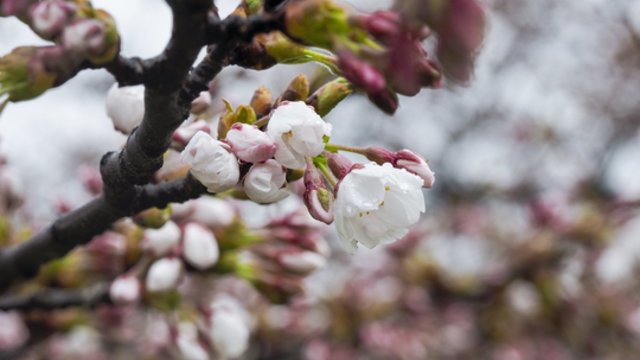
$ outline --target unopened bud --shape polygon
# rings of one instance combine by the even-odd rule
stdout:
[[[171,208],[172,207],[168,206],[163,209],[155,208],[151,208],[144,211],[136,215],[133,219],[135,223],[143,227],[148,228],[158,229],[164,226],[171,217]]]
[[[164,258],[156,261],[151,265],[146,275],[145,286],[148,292],[154,293],[155,292],[162,292],[174,289],[177,285],[179,280],[182,268],[182,264],[180,260],[176,258]]]
[[[232,109],[231,104],[225,101],[225,104],[227,108],[225,113],[221,115],[218,126],[218,133],[221,138],[225,138],[229,130],[235,123],[254,124],[257,120],[256,112],[254,110],[251,106],[242,105],[238,107],[235,111]]]
[[[363,155],[369,160],[375,162],[380,165],[385,163],[389,163],[393,164],[395,157],[395,153],[387,149],[381,147],[374,146],[364,149]]]
[[[211,231],[196,223],[189,223],[184,227],[183,248],[183,255],[187,263],[199,270],[206,270],[216,264],[219,258],[220,251],[215,237]]]
[[[14,101],[28,100],[38,96],[53,86],[57,76],[47,70],[42,54],[45,48],[29,47],[18,47],[8,54],[0,58],[0,96],[7,94],[9,100]]]
[[[427,188],[431,188],[435,181],[435,175],[423,158],[411,151],[406,149],[404,149],[395,153],[394,167],[404,169],[411,173],[415,174],[423,179],[423,187]]]
[[[117,83],[110,88],[107,94],[106,104],[107,114],[111,119],[115,129],[125,134],[129,134],[142,122],[145,111],[145,106],[144,99],[145,89],[143,85],[129,86],[119,87]]]
[[[143,232],[142,248],[150,252],[156,256],[162,256],[166,254],[179,243],[181,232],[178,226],[173,222],[169,221],[165,225],[158,229],[148,229]]]
[[[93,19],[79,19],[65,27],[62,37],[62,42],[65,48],[83,56],[87,56],[90,54],[99,54],[104,50],[105,44],[105,37],[106,35],[104,26],[100,21]]]
[[[377,11],[368,15],[353,16],[350,20],[361,27],[375,38],[381,41],[385,44],[389,44],[392,40],[396,38],[401,31],[402,23],[402,18],[398,12],[385,10],[386,11]]]
[[[109,292],[111,300],[115,303],[121,303],[125,304],[137,302],[140,297],[140,282],[136,276],[132,275],[122,275],[115,279],[111,284]]]
[[[369,94],[382,92],[386,90],[387,85],[383,74],[377,69],[364,61],[359,59],[350,51],[343,50],[338,53],[338,65],[345,78],[350,81],[353,85],[362,89]]]
[[[70,2],[59,0],[40,1],[32,7],[30,12],[32,29],[40,36],[47,39],[51,39],[59,34],[63,29],[67,22],[73,15],[75,11],[75,5]]]
[[[325,152],[325,156],[327,160],[328,165],[333,174],[339,179],[344,178],[351,170],[353,166],[353,162],[343,155],[339,154],[340,153]]]
[[[241,123],[235,123],[228,132],[225,140],[230,146],[235,155],[241,160],[248,163],[256,163],[265,161],[273,157],[276,151],[276,145],[273,139],[253,125],[249,125]]]
[[[256,202],[264,204],[276,202],[288,196],[288,192],[286,189],[286,169],[275,160],[270,159],[263,163],[254,164],[245,176],[243,183],[244,190],[248,198]]]
[[[329,224],[333,222],[334,218],[333,213],[333,200],[334,200],[332,191],[328,189],[322,177],[317,169],[312,164],[308,164],[304,176],[305,192],[303,196],[304,202],[312,217],[319,221]]]
[[[294,37],[299,39],[310,45],[321,47],[327,49],[332,49],[334,37],[342,35],[347,35],[351,30],[348,20],[348,14],[343,8],[336,4],[331,0],[295,0],[288,3],[286,8],[285,19],[285,25],[288,33]]]
[[[281,265],[290,271],[304,275],[309,274],[325,266],[327,262],[326,258],[318,253],[309,251],[291,251],[287,252],[281,253],[278,259]]]
[[[189,142],[197,132],[201,131],[210,135],[215,136],[211,134],[211,127],[209,123],[203,120],[199,120],[182,126],[175,130],[171,138],[172,142],[172,148],[182,150]]]
[[[192,101],[191,106],[190,112],[195,115],[199,115],[204,114],[210,111],[212,103],[212,99],[210,91],[202,91],[197,98]]]
[[[308,78],[304,74],[300,74],[291,81],[286,89],[276,102],[278,104],[284,101],[304,101],[308,98],[310,90]]]
[[[261,85],[254,93],[250,103],[251,106],[254,110],[257,116],[263,116],[268,114],[271,110],[272,96],[271,92],[265,87]]]
[[[398,98],[396,93],[390,90],[386,89],[382,91],[377,93],[368,93],[368,98],[381,110],[386,113],[390,115],[394,114],[398,107]]]
[[[353,92],[353,90],[349,82],[343,78],[337,78],[327,83],[314,92],[307,100],[307,104],[315,108],[316,112],[322,117],[326,115],[345,98]]]

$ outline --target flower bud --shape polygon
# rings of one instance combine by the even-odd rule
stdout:
[[[304,178],[305,190],[303,198],[304,198],[304,202],[312,217],[317,220],[329,224],[333,222],[333,214],[332,210],[333,200],[333,193],[325,184],[322,177],[313,164],[308,164],[305,173]]]
[[[138,225],[147,228],[151,228],[156,229],[160,228],[165,225],[171,216],[171,207],[167,206],[166,208],[162,209],[156,208],[152,208],[145,210],[138,214],[133,217],[134,222]]]
[[[173,221],[168,221],[165,225],[158,229],[148,229],[144,231],[142,241],[142,248],[150,252],[156,256],[162,256],[168,254],[171,249],[179,243],[181,232],[178,226]]]
[[[368,93],[369,100],[373,102],[379,109],[386,113],[390,115],[394,114],[398,107],[398,98],[396,93],[390,90],[385,89],[385,90],[378,93]]]
[[[183,204],[173,204],[174,215],[182,220],[186,219],[206,226],[215,230],[221,228],[229,226],[237,216],[234,207],[228,201],[218,198],[210,196],[203,196],[197,199],[189,201]]]
[[[338,179],[344,178],[354,166],[353,162],[346,157],[338,153],[326,152],[325,155],[329,168]]]
[[[403,149],[395,153],[394,167],[404,169],[411,173],[415,174],[423,179],[423,187],[427,188],[431,188],[435,181],[435,174],[431,170],[429,166],[422,157],[407,149]]]
[[[123,303],[123,304],[136,302],[140,297],[140,282],[136,276],[132,275],[122,275],[115,279],[111,284],[109,292],[111,300],[115,303]]]
[[[352,52],[344,50],[338,53],[338,65],[343,74],[344,77],[357,87],[361,88],[368,94],[373,94],[383,92],[387,86],[384,76],[380,71],[371,65],[357,58]]]
[[[65,27],[62,36],[62,43],[66,49],[84,57],[90,54],[98,54],[104,51],[106,43],[105,41],[106,33],[104,25],[100,21],[93,19],[79,19]]]
[[[255,112],[252,107],[243,105],[239,106],[234,112],[233,110],[228,102],[225,102],[227,107],[226,111],[220,118],[218,125],[218,133],[221,138],[225,138],[227,133],[234,123],[243,123],[252,125],[257,121],[257,117]]]
[[[31,20],[31,25],[34,31],[43,38],[51,39],[59,34],[63,29],[68,20],[72,17],[75,11],[75,5],[69,2],[61,0],[50,0],[39,2],[32,7],[30,12]]]
[[[396,38],[402,30],[402,19],[399,13],[394,11],[382,10],[384,11],[377,11],[370,14],[353,16],[349,19],[354,23],[361,27],[375,38],[381,41],[386,45],[390,44],[392,40]]]
[[[181,272],[182,264],[180,260],[176,258],[164,258],[156,261],[150,266],[146,275],[145,287],[148,292],[154,293],[167,291],[173,289],[177,286]]]
[[[328,49],[332,49],[334,37],[342,35],[348,35],[351,29],[348,20],[347,12],[343,8],[336,4],[331,0],[295,0],[288,3],[286,8],[285,17],[285,25],[288,34],[307,43],[307,44]]]
[[[184,227],[183,248],[183,256],[188,263],[199,270],[206,270],[216,264],[219,258],[219,249],[218,244],[212,232],[197,223],[189,223]]]
[[[192,101],[190,111],[192,114],[197,115],[205,114],[210,111],[212,103],[212,99],[210,91],[202,91],[197,98]]]
[[[264,204],[276,202],[284,198],[289,194],[286,188],[286,169],[275,160],[270,159],[263,163],[254,164],[246,174],[243,182],[244,190],[248,197],[255,202]]]
[[[112,120],[115,129],[125,134],[129,134],[142,122],[145,111],[145,106],[144,99],[145,89],[143,85],[129,86],[119,87],[116,82],[110,89],[107,94],[106,104],[107,114]]]
[[[267,132],[276,142],[277,148],[275,155],[275,159],[287,168],[297,169],[305,167],[305,156],[318,156],[324,149],[324,138],[330,136],[331,130],[331,125],[326,123],[316,114],[312,108],[308,106],[303,102],[289,102],[282,104],[273,111],[268,125]]]
[[[325,266],[327,261],[327,258],[315,252],[307,251],[297,251],[289,251],[281,253],[278,259],[280,264],[288,270],[303,275],[309,274]]]
[[[353,92],[353,90],[349,82],[343,78],[338,78],[327,83],[314,92],[307,101],[307,104],[315,108],[316,112],[322,117],[326,115],[340,102]]]
[[[307,77],[303,74],[299,74],[290,82],[288,86],[283,93],[276,102],[276,105],[284,101],[304,101],[308,98],[310,90],[310,86]]]
[[[272,95],[270,91],[266,87],[262,86],[255,91],[251,100],[250,105],[254,110],[257,116],[262,116],[266,115],[271,111]]]
[[[188,360],[209,360],[210,358],[208,353],[199,342],[198,337],[198,331],[195,325],[189,322],[180,322],[177,329],[176,344],[182,356],[181,359]]]
[[[36,0],[4,0],[0,2],[0,16],[14,16],[21,17],[26,13],[28,9]]]
[[[267,134],[253,125],[249,125],[241,123],[235,123],[228,132],[225,141],[230,145],[233,152],[240,160],[249,163],[256,163],[265,161],[273,157],[276,151],[276,144]]]
[[[172,136],[172,148],[183,149],[197,132],[201,131],[211,135],[211,127],[209,123],[203,120],[198,120],[196,121],[182,126],[175,130]]]
[[[38,96],[53,86],[57,79],[57,74],[49,71],[45,65],[43,54],[44,50],[49,48],[25,47],[18,47],[8,54],[0,58],[0,97],[7,93],[9,101],[18,101],[31,99]]]
[[[21,315],[16,311],[8,312],[0,311],[0,323],[3,325],[0,328],[0,351],[8,353],[13,349],[17,349],[21,346],[26,343],[30,336],[29,331]]]
[[[296,43],[287,38],[286,36],[279,32],[274,32],[267,34],[258,36],[257,38],[264,46],[268,55],[272,57],[276,62],[284,64],[297,64],[309,62],[310,60],[307,56],[307,49],[303,46]]]
[[[210,306],[211,312],[209,335],[211,341],[220,358],[226,359],[239,357],[249,348],[250,330],[243,314],[242,306],[236,301],[230,298],[224,298],[215,300]]]
[[[181,162],[191,165],[191,174],[206,187],[209,192],[220,192],[228,190],[237,184],[239,179],[239,167],[236,156],[228,151],[226,145],[214,139],[206,133],[199,131],[194,136],[181,154]]]

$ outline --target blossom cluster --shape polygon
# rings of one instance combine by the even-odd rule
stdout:
[[[370,249],[381,243],[393,242],[404,236],[425,210],[422,187],[429,188],[434,184],[434,176],[427,163],[420,156],[407,149],[396,152],[377,147],[356,148],[329,143],[333,126],[323,120],[311,104],[317,104],[318,95],[309,97],[302,77],[297,77],[289,87],[299,100],[293,101],[280,99],[272,104],[266,100],[269,110],[258,119],[258,111],[265,112],[265,106],[240,106],[234,110],[228,103],[216,127],[201,118],[211,117],[205,114],[210,95],[207,91],[193,104],[194,118],[176,131],[173,142],[182,150],[180,160],[189,167],[189,172],[211,192],[246,198],[258,204],[274,203],[288,197],[297,183],[309,213],[316,219],[328,224],[334,222],[346,248],[351,251],[356,249],[358,242]],[[130,129],[143,118],[143,88],[115,87],[108,93],[107,108],[116,128]],[[372,162],[354,164],[339,151],[361,154]],[[259,98],[263,90],[259,90],[254,98]]]

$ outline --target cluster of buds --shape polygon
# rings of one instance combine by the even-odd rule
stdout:
[[[224,192],[263,204],[279,201],[289,195],[288,184],[299,181],[304,188],[301,195],[310,214],[317,220],[330,225],[335,220],[339,233],[350,251],[360,242],[371,249],[382,242],[392,242],[405,235],[409,227],[418,221],[420,213],[425,210],[421,187],[432,188],[435,178],[425,160],[410,150],[394,152],[380,148],[356,148],[329,144],[332,126],[323,121],[317,110],[326,113],[350,91],[343,78],[328,82],[310,96],[308,81],[302,75],[293,80],[285,92],[274,102],[263,87],[258,90],[250,105],[239,106],[235,110],[227,102],[227,110],[220,118],[218,125],[218,140],[202,130],[193,135],[182,152],[182,162],[190,166],[191,174],[212,192]],[[336,154],[340,150],[354,152],[365,156],[374,163],[354,165],[342,155]]]
[[[119,49],[119,38],[113,18],[106,12],[92,8],[89,2],[72,2],[61,0],[34,1],[30,0],[4,0],[0,5],[0,16],[16,16],[25,22],[42,38],[55,42],[54,46],[38,47],[19,47],[0,59],[0,96],[4,95],[8,101],[18,101],[31,99],[38,96],[51,87],[60,85],[76,74],[84,60],[97,65],[104,64],[110,61],[116,56]]]
[[[368,96],[379,108],[388,113],[393,113],[398,107],[397,93],[412,96],[418,93],[421,87],[436,87],[440,85],[441,73],[436,63],[428,59],[421,43],[431,32],[425,26],[409,24],[405,21],[400,13],[392,11],[379,11],[368,15],[351,14],[330,0],[315,0],[311,1],[293,1],[287,6],[285,24],[288,35],[310,45],[330,50],[337,55],[336,63],[339,72],[356,87],[366,92]]]
[[[324,267],[330,254],[329,246],[325,239],[323,227],[312,219],[303,211],[297,211],[271,221],[261,229],[257,231],[262,240],[244,250],[239,252],[230,261],[236,268],[239,275],[248,280],[264,295],[273,302],[280,303],[288,302],[292,297],[299,294],[303,291],[305,278],[312,273]]]

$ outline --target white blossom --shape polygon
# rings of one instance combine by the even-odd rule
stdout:
[[[143,234],[142,244],[142,248],[149,251],[157,256],[162,256],[167,254],[173,247],[179,243],[181,232],[178,226],[173,221],[169,221],[159,229],[146,229]]]
[[[310,107],[303,102],[302,101],[283,103],[273,111],[268,124],[267,133],[275,140],[277,147],[275,155],[275,159],[287,168],[299,169],[305,167],[305,156],[318,156],[324,149],[324,136],[330,136],[331,130],[331,125],[324,122],[320,116]]]
[[[197,269],[202,270],[208,269],[217,263],[220,253],[217,241],[214,235],[211,231],[196,223],[189,223],[184,227],[183,250],[183,255],[186,261]]]
[[[327,261],[326,257],[318,253],[310,251],[298,251],[294,252],[289,252],[282,254],[279,258],[280,263],[286,268],[291,271],[302,274],[308,274],[324,267]]]
[[[144,106],[144,95],[145,89],[143,85],[129,86],[119,87],[117,83],[112,86],[108,92],[106,102],[107,115],[110,117],[114,125],[115,129],[125,134],[131,133],[135,127],[139,125],[142,121],[145,113]]]
[[[214,139],[205,132],[199,131],[194,136],[181,154],[181,162],[191,165],[191,174],[206,187],[208,191],[213,193],[225,191],[231,188],[237,184],[239,179],[239,167],[236,156],[229,152],[225,145],[219,141]]]
[[[424,199],[421,189],[423,182],[421,178],[402,169],[397,169],[387,162],[381,166],[371,162],[360,169],[354,169],[340,182],[334,207],[335,222],[339,234],[349,249],[356,250],[358,241],[368,248],[373,248],[381,243],[386,243],[394,241],[406,235],[410,226],[419,221],[420,213],[425,211]]]
[[[164,258],[156,261],[152,264],[148,270],[145,283],[147,291],[152,292],[160,292],[170,290],[176,287],[180,276],[182,264],[180,260],[176,258]]]
[[[173,216],[182,219],[187,219],[191,221],[196,222],[211,228],[222,228],[230,225],[237,216],[235,208],[231,205],[229,201],[211,196],[203,196],[197,199],[191,200],[182,204],[172,204]]]
[[[254,164],[245,176],[243,183],[245,192],[250,199],[258,203],[273,203],[287,197],[289,193],[286,189],[286,173],[284,168],[277,161],[270,159],[263,163]]]

